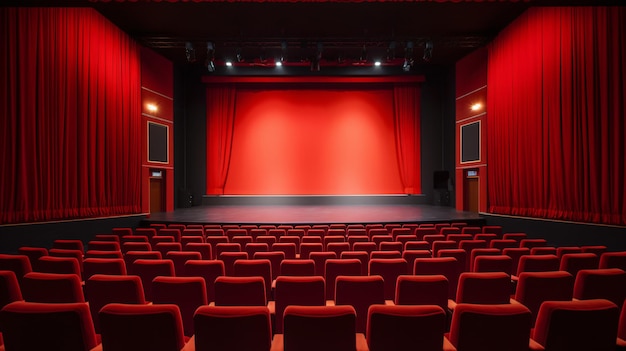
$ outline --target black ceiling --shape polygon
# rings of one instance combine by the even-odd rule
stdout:
[[[413,55],[417,64],[451,64],[475,49],[489,42],[508,24],[532,5],[558,5],[560,0],[502,1],[452,1],[446,2],[424,1],[354,2],[238,2],[234,1],[212,2],[176,2],[75,0],[55,1],[53,6],[90,6],[95,8],[119,27],[142,43],[176,62],[186,62],[185,45],[188,41],[194,45],[198,62],[204,62],[208,40],[215,42],[215,62],[233,59],[239,50],[245,62],[258,62],[263,57],[272,60],[282,54],[281,44],[287,44],[286,59],[291,62],[303,62],[312,58],[321,42],[323,61],[330,62],[339,60],[358,61],[366,53],[368,60],[396,57],[396,61],[404,58],[406,44],[411,41],[414,46]],[[51,1],[37,0],[8,0],[23,6],[51,5]],[[432,59],[426,62],[422,59],[425,43],[433,42]],[[389,49],[391,41],[395,43],[395,49]]]

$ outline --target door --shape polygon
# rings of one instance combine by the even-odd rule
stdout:
[[[164,197],[165,193],[164,188],[164,182],[162,177],[150,177],[150,213],[163,212],[165,211],[165,204]]]
[[[473,176],[471,177],[466,177],[465,186],[465,192],[464,196],[465,202],[464,207],[466,211],[478,213],[479,209],[479,176]]]

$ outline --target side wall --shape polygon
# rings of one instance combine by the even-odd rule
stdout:
[[[468,195],[468,185],[470,181],[478,181],[478,211],[483,212],[487,211],[487,164],[486,160],[487,150],[486,145],[487,65],[488,52],[486,48],[481,48],[462,59],[456,64],[456,90],[455,94],[456,102],[456,124],[455,129],[456,141],[455,145],[456,163],[456,188],[457,192],[456,203],[456,209],[467,211],[473,206],[468,202],[476,200]],[[479,148],[478,159],[474,158],[470,161],[463,158],[463,154],[473,147],[464,145],[462,129],[479,123],[479,140],[472,140],[478,143],[472,146]],[[468,175],[468,171],[476,171],[475,175]]]

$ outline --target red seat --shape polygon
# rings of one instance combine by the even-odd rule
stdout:
[[[398,277],[397,282],[396,293],[394,301],[395,305],[435,305],[440,306],[443,310],[447,310],[449,284],[447,278],[442,275],[403,275]]]
[[[449,339],[452,344],[457,350],[478,351],[527,351],[529,346],[531,315],[530,311],[524,306],[520,304],[498,305],[464,304],[458,304],[454,311],[450,328]]]
[[[448,306],[450,310],[455,310],[457,304],[465,303],[470,304],[509,304],[511,288],[509,275],[502,272],[479,273],[471,272],[465,272],[460,275],[458,285],[457,295],[455,301],[449,301]]]
[[[520,257],[517,274],[518,276],[523,272],[536,272],[555,271],[559,270],[559,259],[554,255],[526,255]]]
[[[80,253],[84,253],[84,245],[82,241],[81,240],[65,239],[57,239],[53,241],[52,249],[56,249],[71,250],[76,250],[82,252]]]
[[[385,288],[385,299],[389,300],[393,300],[395,296],[396,281],[398,276],[405,275],[409,273],[407,261],[401,258],[397,258],[395,259],[371,259],[369,263],[369,275],[378,275],[383,276]]]
[[[474,263],[473,272],[503,272],[511,276],[512,270],[512,260],[509,256],[505,255],[496,255],[492,256],[477,256]]]
[[[48,256],[44,256],[39,259],[38,264],[40,271],[46,273],[69,274],[76,274],[82,280],[81,266],[76,258],[72,257],[62,257]]]
[[[124,255],[124,259],[126,264],[127,270],[129,274],[136,274],[133,270],[133,264],[136,260],[141,259],[162,259],[161,253],[157,251],[129,251]]]
[[[213,255],[212,254],[212,248],[211,244],[207,243],[188,243],[184,245],[184,251],[192,251],[199,252],[201,255],[203,260],[208,260],[212,259]]]
[[[233,276],[234,266],[235,262],[239,260],[246,260],[249,258],[247,252],[223,252],[218,255],[218,259],[224,262],[225,271],[225,275],[229,276]]]
[[[132,271],[141,278],[145,297],[148,301],[152,301],[152,283],[153,279],[159,276],[174,276],[175,274],[173,262],[171,260],[163,259],[160,260],[156,259],[137,259],[132,265]]]
[[[368,316],[367,340],[370,351],[405,350],[415,349],[418,344],[419,350],[430,351],[452,350],[451,345],[443,336],[446,329],[446,314],[442,308],[437,306],[396,306],[374,305],[369,308]]]
[[[276,279],[275,298],[276,322],[276,328],[275,332],[278,334],[283,334],[283,316],[286,315],[285,310],[289,305],[314,306],[325,306],[325,283],[323,278],[319,276],[301,277],[290,277],[280,276]]]
[[[546,301],[567,301],[571,300],[573,296],[574,278],[571,274],[561,271],[551,271],[549,272],[524,272],[520,274],[515,294],[515,300],[528,308],[532,314],[532,324],[534,325],[541,304]]]
[[[370,306],[377,304],[385,304],[384,283],[382,276],[372,275],[374,276],[338,276],[334,285],[336,286],[334,300],[335,305],[350,305],[355,309],[356,317],[356,332],[363,333],[366,331],[368,310]]]
[[[121,248],[119,243],[118,242],[110,241],[89,241],[88,244],[88,250],[109,251],[121,251]]]
[[[335,293],[335,281],[338,276],[356,276],[361,275],[362,269],[361,265],[362,265],[361,261],[357,259],[330,259],[326,261],[325,273],[326,291],[326,299],[333,300]]]
[[[296,245],[293,243],[275,243],[271,245],[271,251],[280,251],[284,253],[285,255],[285,259],[295,259],[296,257]]]
[[[543,246],[541,247],[535,247],[531,248],[530,254],[533,255],[557,255],[557,251],[556,247],[553,247]]]
[[[22,281],[25,274],[32,272],[32,267],[28,256],[24,255],[18,255],[0,254],[0,270],[6,270],[14,272],[15,275],[21,286]]]
[[[85,282],[84,291],[85,298],[88,302],[96,333],[100,333],[99,312],[101,308],[110,303],[141,304],[146,304],[142,282],[138,276],[102,275],[98,274],[92,276]]]
[[[280,274],[280,269],[281,263],[285,258],[284,252],[280,251],[271,251],[269,252],[258,252],[254,254],[253,259],[265,259],[269,260],[271,264],[272,280],[276,279]]]
[[[626,297],[626,272],[620,269],[614,268],[610,269],[586,269],[578,271],[575,280],[573,297],[580,300],[597,299],[605,299],[610,301],[618,306],[622,306]]]
[[[592,350],[596,351],[615,350],[619,312],[618,306],[607,300],[586,300],[582,301],[547,301],[542,304],[539,311],[533,332],[532,337],[542,348],[538,347],[531,348],[531,350],[569,351],[574,350]]]
[[[512,274],[516,275],[518,271],[519,263],[521,257],[526,255],[530,255],[530,249],[526,248],[505,248],[502,250],[502,254],[506,255],[512,258]]]
[[[21,291],[25,301],[30,302],[53,303],[68,303],[85,302],[80,278],[75,274],[62,274],[48,273],[32,272],[25,275],[24,278]]]
[[[569,254],[564,254],[560,259],[560,269],[568,272],[574,276],[581,270],[593,269],[597,269],[599,265],[599,258],[595,254],[587,253],[571,253]]]
[[[559,247],[556,249],[556,253],[557,257],[561,258],[564,254],[579,253],[583,253],[583,251],[581,247]]]
[[[267,307],[258,306],[233,307],[211,306],[201,306],[196,312],[194,318],[195,334],[195,350],[219,350],[242,351],[267,351],[271,348],[272,336],[270,313]]]
[[[451,240],[444,240],[442,241],[434,241],[432,244],[432,257],[438,257],[438,253],[440,250],[451,249],[457,249],[459,244],[455,241]]]
[[[90,314],[89,308],[86,303],[38,303],[18,301],[5,306],[0,313],[0,326],[6,350],[38,350],[61,351],[88,351],[97,346],[97,340]]]
[[[221,276],[215,279],[215,306],[267,306],[267,299],[265,283],[262,276],[246,277],[235,277]]]
[[[269,250],[269,245],[268,245],[264,243],[257,243],[253,242],[251,243],[247,243],[244,247],[244,251],[249,254],[248,255],[249,259],[254,257],[254,254],[258,252],[268,252]]]
[[[502,239],[508,239],[515,240],[519,243],[523,240],[527,238],[527,234],[523,233],[505,233],[504,235],[503,233]]]
[[[311,252],[323,252],[323,245],[320,241],[320,243],[302,243],[300,246],[300,258],[303,259],[308,259]]]
[[[368,273],[369,261],[369,254],[365,251],[346,251],[341,254],[340,258],[343,259],[357,259],[360,261],[361,265],[361,274],[359,275],[367,275]]]
[[[489,245],[490,248],[494,248],[498,249],[503,250],[506,248],[517,248],[519,245],[517,241],[510,239],[495,239],[490,242]]]
[[[210,302],[214,301],[215,293],[214,284],[217,277],[224,276],[225,272],[224,269],[224,265],[222,261],[214,260],[188,260],[185,264],[185,268],[184,270],[185,276],[194,277],[200,277],[204,279],[207,293],[207,300]]]
[[[181,350],[185,345],[182,319],[178,306],[171,304],[139,305],[111,303],[103,307],[99,314],[101,326],[102,345],[104,350],[128,351],[145,350],[158,351]]]
[[[311,259],[286,259],[281,262],[280,271],[282,276],[311,276],[315,275],[315,262]]]
[[[325,276],[325,264],[328,259],[336,259],[337,257],[336,252],[312,252],[309,256],[315,263],[315,275],[323,277]]]
[[[38,247],[29,247],[23,246],[18,249],[19,255],[27,256],[31,266],[31,270],[38,271],[38,259],[43,256],[48,256],[48,251],[46,248]],[[1,259],[0,261],[0,265],[2,265]],[[0,269],[4,269],[1,266]]]
[[[173,238],[174,242],[181,242],[182,234],[180,230],[175,228],[167,228],[165,229],[160,229],[158,232],[158,236],[168,236]]]
[[[85,279],[87,279],[95,274],[122,275],[127,275],[126,265],[124,260],[120,258],[88,258],[84,260],[84,270],[83,275]]]
[[[174,263],[175,276],[185,276],[184,271],[185,267],[185,263],[189,260],[198,260],[202,259],[201,253],[194,251],[171,251],[166,254],[165,258],[170,260]]]
[[[448,281],[448,299],[454,299],[456,296],[458,282],[459,278],[461,265],[454,257],[442,257],[440,258],[419,258],[415,260],[413,270],[413,275],[442,275],[446,277]]]
[[[402,253],[399,251],[372,251],[370,254],[370,260],[375,259],[398,259],[402,258]]]
[[[271,262],[266,259],[250,259],[246,260],[239,260],[235,262],[234,267],[234,276],[239,277],[262,277],[264,281],[266,291],[266,295],[268,298],[271,296],[272,276],[272,269]]]
[[[184,335],[191,337],[194,332],[193,317],[197,308],[208,304],[205,282],[203,278],[197,277],[169,277],[159,276],[154,279],[152,283],[153,304],[173,304],[179,307],[183,324]]]
[[[285,311],[285,330],[284,335],[275,335],[272,345],[272,350],[289,350],[310,351],[314,350],[337,351],[353,350],[360,351],[368,350],[367,344],[363,334],[355,333],[355,313],[353,308],[349,306],[289,306]]]
[[[530,249],[534,248],[535,247],[543,247],[547,246],[547,241],[544,239],[521,239],[520,243],[520,247],[526,247]]]
[[[0,271],[0,310],[9,303],[22,300],[23,299],[19,285],[16,277],[14,272],[10,271]]]
[[[601,254],[600,259],[599,268],[603,269],[610,268],[618,268],[626,271],[626,251],[619,252],[606,252]]]

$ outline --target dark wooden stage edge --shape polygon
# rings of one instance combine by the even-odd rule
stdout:
[[[474,225],[484,225],[484,219],[477,213],[458,211],[451,207],[420,204],[415,201],[416,196],[395,196],[322,196],[304,197],[298,196],[288,197],[260,196],[250,197],[219,197],[220,201],[212,199],[211,204],[161,213],[152,214],[144,220],[145,224],[154,223],[163,223],[242,224],[285,224],[290,225],[303,224],[360,223],[418,223],[463,222]]]

